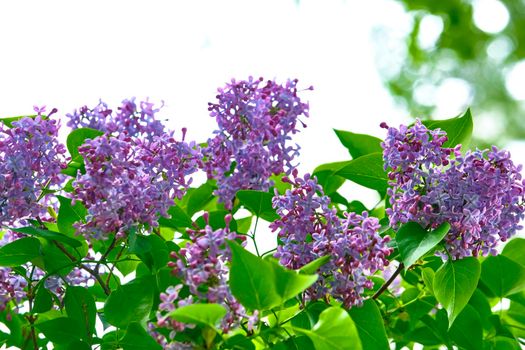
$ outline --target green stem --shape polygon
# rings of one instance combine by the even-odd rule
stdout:
[[[32,288],[32,281],[35,269],[35,266],[33,266],[29,277],[30,283],[28,283],[28,292],[27,292],[29,307],[29,315],[25,316],[30,324],[30,335],[34,346],[34,350],[38,350],[38,346],[34,323],[36,320],[36,318],[33,314],[33,301],[35,296],[34,293],[34,288]]]
[[[45,192],[47,191],[50,184],[51,184],[51,180],[48,180],[44,186],[41,193],[40,193],[39,197],[38,197],[36,202],[38,203],[46,194]]]
[[[250,237],[252,240],[253,241],[257,256],[261,257],[256,240],[256,235],[257,227],[259,219],[259,218],[257,215],[256,218],[254,229],[252,234]]]

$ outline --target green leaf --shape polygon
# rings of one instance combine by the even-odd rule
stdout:
[[[24,316],[14,313],[0,312],[0,323],[6,326],[9,330],[9,335],[6,340],[7,347],[23,348],[23,344],[25,343],[25,333],[30,325],[27,320]]]
[[[121,339],[120,346],[125,350],[161,350],[162,348],[151,336],[148,332],[141,327],[139,323],[131,323],[127,329],[126,334],[122,340]]]
[[[38,115],[31,115],[27,116],[19,116],[3,118],[0,118],[0,123],[2,123],[8,127],[8,128],[12,128],[13,127],[12,123],[20,120],[27,117],[30,118],[34,118]]]
[[[321,185],[325,194],[330,195],[336,192],[345,182],[345,178],[335,174],[347,165],[348,165],[349,161],[343,161],[341,162],[336,162],[323,164],[315,168],[315,169],[312,175],[316,177],[318,181],[319,185]]]
[[[502,255],[525,267],[525,238],[514,238],[507,243],[504,248],[501,254]]]
[[[413,222],[409,222],[400,227],[395,237],[400,255],[406,269],[407,269],[418,260],[438,245],[448,232],[450,228],[450,224],[444,223],[434,230],[428,231],[421,227],[420,224]]]
[[[172,268],[168,268],[167,266],[163,268],[158,270],[156,275],[157,289],[161,291],[165,291],[168,287],[177,285],[181,283],[180,279],[177,278],[173,273]]]
[[[481,280],[490,290],[495,295],[499,297],[504,297],[508,295],[513,294],[525,289],[525,267],[502,255],[490,256],[482,263]]]
[[[169,218],[161,217],[158,219],[160,225],[162,226],[174,228],[184,228],[192,226],[192,220],[184,210],[177,205],[173,205],[168,210]]]
[[[125,260],[115,264],[116,268],[121,272],[124,277],[135,271],[137,266],[140,262],[141,261],[129,260]],[[131,259],[138,259],[138,257],[134,255],[127,255],[122,258]]]
[[[253,216],[248,216],[250,217],[247,217],[236,220],[237,222],[237,233],[244,234],[248,233],[251,227]]]
[[[42,286],[38,289],[38,290],[35,296],[32,312],[37,313],[41,313],[49,311],[52,308],[53,304],[53,294],[46,288]]]
[[[153,305],[153,297],[155,281],[153,281],[149,277],[138,278],[127,284],[121,286],[116,290],[111,293],[105,303],[104,310],[104,314],[106,321],[115,326],[123,329],[133,322],[142,322],[146,320],[150,312]]]
[[[17,240],[0,247],[0,266],[17,266],[25,263],[39,256],[40,256],[40,249],[41,245],[39,240],[35,238],[31,237],[25,237]]]
[[[94,299],[87,289],[79,286],[74,286],[72,287],[68,287],[64,298],[64,303],[68,317],[69,317],[78,321],[83,325],[84,333],[90,339],[95,332],[96,314],[97,310]]]
[[[64,276],[71,272],[73,268],[72,260],[60,249],[54,244],[47,240],[40,238],[41,247],[40,256],[32,262],[37,266],[51,273]],[[71,247],[64,246],[64,249],[71,255],[79,259],[82,258],[81,254],[76,252]]]
[[[258,191],[252,190],[242,190],[237,192],[237,197],[242,205],[246,207],[249,210],[255,215],[267,221],[271,222],[279,218],[272,206],[273,195],[267,192]]]
[[[80,155],[78,151],[78,147],[85,143],[85,139],[93,139],[104,134],[102,131],[97,130],[89,128],[78,128],[80,129],[73,130],[68,136],[66,141],[66,145],[72,159],[74,159]]]
[[[421,326],[423,327],[418,327],[407,333],[404,337],[404,341],[412,341],[426,346],[439,345],[443,343],[438,336],[432,328],[427,326]]]
[[[243,350],[255,350],[255,346],[251,340],[251,339],[246,336],[242,334],[237,334],[225,340],[224,344],[226,347],[226,349]]]
[[[405,306],[404,310],[408,315],[408,320],[410,328],[412,328],[417,325],[421,318],[429,313],[433,309],[435,308],[437,303],[436,299],[432,296],[418,296],[418,299],[413,300],[413,301]]]
[[[436,272],[433,283],[434,293],[435,297],[443,306],[446,309],[449,321],[449,328],[453,323],[456,318],[468,302],[475,290],[480,276],[481,270],[479,262],[474,258],[466,258],[459,260],[449,260]]]
[[[315,274],[318,269],[330,261],[331,257],[331,255],[327,255],[316,259],[305,265],[297,271],[301,272],[299,273],[308,274]]]
[[[23,233],[28,235],[40,237],[44,238],[48,240],[53,240],[64,243],[74,248],[78,248],[82,246],[82,243],[78,240],[67,236],[61,233],[45,229],[38,228],[30,226],[26,227],[16,228],[10,228],[10,230],[17,232]]]
[[[130,239],[130,245],[129,252],[136,255],[147,265],[150,270],[156,270],[166,265],[169,259],[169,250],[164,240],[156,235],[150,235],[146,236],[142,235],[133,235]]]
[[[295,332],[306,335],[313,343],[316,350],[362,350],[362,345],[356,327],[349,314],[344,309],[337,307],[330,307],[321,313],[318,321],[311,330],[299,328],[293,328]]]
[[[504,336],[497,336],[487,341],[486,342],[486,346],[483,350],[521,350],[522,348],[518,342],[518,341],[513,338],[509,338]]]
[[[205,326],[209,326],[215,328],[221,319],[226,315],[227,311],[222,305],[210,303],[208,304],[192,304],[180,307],[169,313],[170,317],[180,322]]]
[[[241,304],[250,309],[267,310],[282,304],[306,289],[314,283],[317,279],[317,275],[310,275],[300,274],[295,271],[286,269],[274,262],[270,260],[263,259],[252,254],[236,243],[228,241],[232,254],[229,284],[233,294]]]
[[[485,329],[490,330],[492,327],[490,320],[492,313],[491,307],[487,298],[485,294],[478,288],[474,293],[470,299],[469,304],[476,310],[480,317],[482,324]]]
[[[466,305],[462,312],[458,316],[454,323],[450,329],[449,334],[452,340],[460,347],[469,350],[478,350],[483,348],[483,339],[482,341],[483,332],[481,320],[479,315],[473,307],[469,305]]]
[[[68,317],[61,317],[42,322],[35,325],[45,336],[48,339],[54,343],[61,344],[66,344],[82,339],[84,332],[81,325],[79,321]]]
[[[334,131],[342,144],[348,149],[353,159],[359,158],[360,157],[371,153],[382,152],[381,142],[383,141],[376,137],[364,134],[360,134],[334,129]]]
[[[69,176],[72,177],[76,178],[78,172],[85,173],[85,166],[83,162],[83,160],[80,156],[76,156],[78,161],[73,161],[73,160],[68,163],[66,168],[61,170],[61,173]],[[64,187],[64,191],[69,192],[73,192],[73,189],[72,184],[66,184]],[[73,180],[75,179],[69,179],[71,180],[69,181]]]
[[[363,186],[376,190],[383,196],[386,192],[388,185],[387,175],[384,169],[382,154],[378,152],[365,155],[351,161],[344,167],[337,172],[336,174]]]
[[[435,120],[421,121],[428,129],[435,129],[439,128],[447,133],[448,140],[444,143],[443,147],[453,147],[461,143],[464,150],[469,145],[473,129],[473,119],[469,108],[466,112],[459,116],[451,119],[443,120]]]
[[[435,275],[434,271],[430,268],[423,268],[421,274],[422,277],[426,288],[431,294],[434,294],[433,287],[433,282]]]
[[[60,206],[57,221],[57,225],[60,232],[68,236],[73,236],[77,233],[73,225],[74,223],[78,222],[82,222],[87,214],[87,210],[82,204],[81,202],[77,201],[73,207],[71,198],[66,198],[62,196],[56,196],[60,202]]]
[[[87,343],[85,341],[77,340],[67,344],[60,344],[54,343],[53,346],[53,350],[91,350],[91,346]]]
[[[125,332],[116,330],[117,331],[111,331],[105,334],[102,338],[101,346],[101,350],[115,350],[122,349],[121,345],[120,344],[121,339],[125,336]]]
[[[286,182],[283,182],[282,179],[286,174],[285,173],[281,173],[281,174],[274,175],[276,174],[270,176],[270,182],[271,180],[274,184],[270,190],[270,192],[273,192],[272,188],[273,188],[277,189],[280,194],[284,194],[287,190],[291,188],[291,184]]]
[[[216,188],[209,181],[199,187],[193,190],[189,196],[187,206],[187,213],[191,216],[197,212],[203,209],[213,198],[213,192]]]
[[[354,307],[349,310],[348,311],[357,328],[357,329],[363,348],[369,350],[389,350],[389,344],[382,317],[378,307],[374,300],[370,299],[364,301],[363,307]]]

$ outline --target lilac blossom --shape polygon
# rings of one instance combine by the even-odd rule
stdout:
[[[509,152],[501,151],[494,147],[490,150],[467,151],[465,155],[461,155],[460,146],[453,149],[442,148],[445,138],[444,132],[437,130],[429,130],[418,121],[413,127],[389,128],[387,137],[383,145],[384,151],[385,167],[390,169],[388,193],[392,207],[386,210],[393,228],[409,221],[418,222],[424,227],[432,229],[447,221],[452,226],[445,239],[446,253],[440,253],[445,259],[449,255],[454,259],[472,256],[496,254],[496,245],[507,240],[523,227],[518,224],[525,214],[524,185],[520,172],[522,166],[515,166],[510,157]]]
[[[12,123],[13,128],[8,128],[0,122],[0,225],[10,225],[21,219],[38,216],[45,212],[45,206],[38,202],[45,188],[51,188],[61,181],[60,172],[65,166],[65,148],[57,139],[59,125],[57,121],[39,114],[34,119],[26,117]],[[44,111],[41,107],[40,112]]]
[[[285,84],[281,85],[271,80],[264,82],[262,78],[254,80],[251,76],[248,80],[234,81],[218,90],[217,103],[209,103],[210,115],[216,119],[219,129],[214,132],[215,137],[210,139],[204,153],[207,158],[204,167],[209,177],[217,180],[218,187],[216,194],[227,208],[231,208],[235,193],[242,189],[267,190],[272,184],[269,179],[272,174],[289,173],[294,167],[293,162],[299,153],[299,146],[290,144],[291,136],[298,132],[297,123],[305,125],[299,118],[308,116],[308,104],[301,101],[297,94],[297,80],[288,80]]]
[[[245,320],[253,327],[254,323],[258,320],[258,314],[256,310],[251,316],[232,294],[228,284],[229,269],[227,264],[232,256],[225,240],[245,239],[228,228],[232,218],[229,214],[225,218],[226,228],[214,230],[208,225],[202,230],[188,230],[191,242],[177,253],[171,253],[175,260],[169,263],[173,270],[174,275],[181,279],[181,284],[169,287],[160,297],[161,301],[157,315],[157,322],[149,327],[164,349],[172,349],[182,345],[173,340],[177,332],[184,331],[189,325],[173,320],[169,316],[169,312],[186,305],[198,303],[216,303],[224,306],[228,312],[221,322],[221,329],[225,334]],[[171,331],[169,338],[164,338],[153,330],[157,328],[165,328]],[[187,288],[189,292],[181,295],[182,288]],[[206,212],[205,218],[206,222],[208,217]]]
[[[283,266],[292,269],[297,269],[318,258],[329,255],[331,260],[320,268],[318,281],[306,291],[307,298],[311,300],[328,298],[330,296],[340,301],[347,307],[362,304],[364,290],[373,288],[373,283],[368,277],[389,264],[386,258],[392,251],[385,245],[391,238],[387,236],[383,238],[378,234],[379,226],[378,219],[371,217],[365,212],[360,215],[353,213],[344,213],[344,217],[339,217],[335,208],[330,208],[330,199],[323,194],[322,187],[318,184],[316,179],[307,174],[301,179],[294,170],[295,180],[284,176],[283,181],[290,183],[293,187],[283,195],[276,193],[272,204],[281,218],[271,224],[272,231],[277,231],[280,244],[275,255]]]
[[[151,141],[134,138],[121,134],[116,137],[104,135],[88,141],[78,149],[85,161],[86,174],[79,174],[74,184],[74,200],[80,200],[89,211],[85,222],[76,224],[79,232],[89,237],[104,238],[111,233],[123,235],[132,227],[144,224],[146,228],[158,226],[158,215],[168,217],[167,209],[172,206],[175,198],[181,198],[192,181],[186,178],[198,169],[200,154],[198,147],[193,143],[187,143],[183,141],[176,141],[172,135],[165,133]]]
[[[148,100],[137,103],[134,98],[123,100],[115,112],[109,106],[101,100],[97,106],[90,108],[85,105],[72,113],[66,115],[69,119],[67,125],[73,129],[81,128],[85,127],[99,130],[108,133],[123,133],[129,136],[143,136],[151,140],[155,136],[161,136],[164,132],[164,125],[158,120],[156,115],[162,107],[155,108],[153,103]]]

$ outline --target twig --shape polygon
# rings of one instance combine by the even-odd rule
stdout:
[[[110,253],[115,247],[116,246],[117,236],[115,235],[108,248],[104,254],[101,257],[99,261],[96,265],[95,267],[95,271],[99,271],[98,270],[102,262],[106,260],[107,257]]]
[[[28,293],[27,293],[29,305],[29,315],[25,316],[30,324],[31,331],[30,332],[31,338],[34,345],[34,350],[38,350],[38,346],[34,323],[36,321],[36,317],[33,314],[33,301],[35,296],[34,294],[34,290],[32,287],[32,280],[35,269],[34,265],[33,267],[29,278],[28,289]]]
[[[404,267],[404,264],[402,263],[401,262],[395,271],[392,275],[381,287],[372,297],[372,299],[376,299],[392,284],[396,277],[400,274]]]
[[[113,272],[113,271],[115,268],[116,264],[114,264],[110,267],[109,272],[106,280],[106,284],[108,285],[110,284],[110,280],[112,276]],[[118,253],[116,257],[116,260],[119,260],[126,246],[124,245],[123,245]]]
[[[106,295],[110,295],[111,294],[111,290],[109,288],[104,282],[97,270],[95,270],[86,265],[82,264],[77,265],[92,275],[102,287]],[[56,241],[52,241],[72,262],[76,262],[77,260],[62,244]],[[97,265],[98,268],[100,262]]]
[[[259,219],[259,216],[256,216],[256,219],[254,229],[252,235],[249,235],[249,236],[252,240],[253,241],[257,256],[261,256],[259,251],[258,246],[257,244],[255,234],[256,236],[257,227]]]

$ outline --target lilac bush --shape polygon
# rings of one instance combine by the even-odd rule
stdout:
[[[365,349],[416,348],[420,343],[429,348],[487,349],[516,348],[525,343],[523,313],[525,239],[515,238],[525,214],[525,183],[509,152],[493,147],[487,150],[468,150],[458,141],[471,139],[472,117],[469,111],[457,118],[389,128],[383,142],[372,136],[337,130],[337,135],[354,159],[322,165],[301,177],[297,165],[300,148],[291,141],[309,115],[309,105],[301,99],[296,79],[280,84],[270,79],[233,80],[218,92],[217,101],[208,108],[219,127],[205,143],[186,139],[187,128],[181,134],[165,127],[159,119],[160,106],[130,98],[113,110],[103,102],[92,108],[85,106],[68,115],[71,132],[66,138],[67,150],[58,139],[59,123],[39,107],[36,116],[0,119],[0,346],[31,350],[47,348],[66,349]],[[373,208],[346,196],[341,186],[347,179],[377,192],[379,200]],[[491,307],[505,298],[510,307],[493,313]],[[201,175],[209,179],[204,185],[192,183]]]

